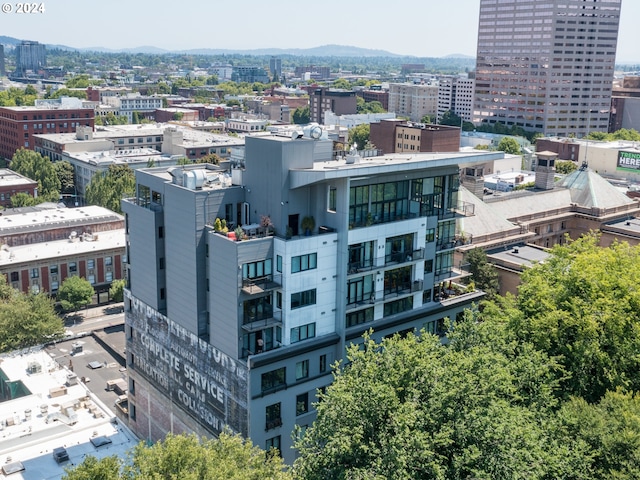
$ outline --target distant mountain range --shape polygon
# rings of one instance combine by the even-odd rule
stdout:
[[[152,46],[142,46],[131,48],[115,49],[100,47],[77,48],[64,45],[53,45],[47,44],[47,48],[55,48],[64,50],[85,51],[92,51],[106,53],[121,53],[172,54],[207,55],[225,55],[237,54],[261,56],[271,55],[278,56],[288,55],[299,56],[338,57],[392,57],[399,58],[412,56],[398,54],[383,50],[331,44],[306,49],[298,48],[285,49],[277,48],[247,49],[249,50],[205,48],[182,50],[168,50]],[[7,46],[15,46],[23,40],[5,36],[0,36],[0,44]],[[457,54],[445,56],[445,58],[471,59],[475,57]]]

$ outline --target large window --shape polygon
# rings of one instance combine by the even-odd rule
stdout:
[[[279,389],[277,388],[281,387],[286,386],[286,367],[281,367],[281,368],[267,372],[262,374],[261,379],[261,388],[262,392]]]
[[[374,308],[368,308],[363,310],[359,310],[355,312],[349,313],[346,316],[346,328],[351,327],[356,325],[373,321],[374,317]]]
[[[386,303],[384,306],[384,317],[391,315],[411,310],[413,307],[413,297],[412,296],[391,302]]]
[[[303,325],[299,327],[295,327],[291,329],[291,337],[290,342],[294,343],[315,337],[315,322],[309,324]]]
[[[296,365],[296,380],[298,380],[306,378],[309,376],[309,360],[302,360],[304,361],[297,362]]]
[[[268,430],[278,427],[282,425],[281,412],[281,403],[276,403],[266,407],[265,416],[266,424],[265,429]]]
[[[367,302],[371,302],[375,301],[374,295],[375,287],[374,275],[367,275],[367,276],[356,278],[348,281],[347,286],[347,305],[352,305]]]
[[[262,278],[272,274],[272,259],[266,259],[261,261],[243,264],[242,269],[244,279],[249,279]]]
[[[281,436],[280,435],[273,437],[266,440],[265,446],[265,450],[269,453],[280,455],[281,441]]]
[[[449,251],[447,252],[436,254],[435,271],[435,275],[440,275],[450,273],[453,267],[453,251]]]
[[[309,412],[309,398],[308,391],[304,393],[296,396],[296,416],[299,416]]]
[[[394,294],[399,295],[411,292],[412,284],[412,266],[407,266],[401,268],[385,271],[384,276],[384,292],[385,296]]]
[[[273,307],[271,303],[271,295],[252,299],[243,302],[243,324],[251,323],[256,321],[265,320],[273,317]]]
[[[316,304],[316,289],[312,289],[304,291],[295,293],[291,295],[291,310],[307,306]]]
[[[395,237],[387,238],[385,245],[385,264],[392,263],[402,263],[410,260],[413,252],[413,234],[408,234]]]
[[[364,269],[373,268],[375,263],[375,242],[370,241],[351,245],[350,244],[348,253],[349,259],[349,273],[356,273],[360,270]]]
[[[292,257],[291,273],[295,273],[309,270],[317,268],[317,253],[311,253],[306,255],[296,256]]]
[[[387,222],[402,218],[409,214],[409,181],[400,181],[377,184],[366,186],[351,187],[350,191],[349,212],[349,223],[355,226],[360,226],[368,224],[372,221],[377,222]]]
[[[330,186],[329,188],[328,195],[328,210],[334,212],[336,211],[337,205],[337,189],[334,187]]]

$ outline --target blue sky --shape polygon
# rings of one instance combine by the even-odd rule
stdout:
[[[62,44],[74,47],[91,47],[124,48],[150,45],[170,50],[197,48],[304,48],[330,44],[336,44],[381,49],[400,54],[437,57],[457,53],[475,56],[479,0],[413,0],[401,3],[396,11],[394,3],[357,0],[287,1],[244,0],[239,2],[220,0],[186,0],[170,2],[166,0],[113,0],[102,2],[95,0],[48,0],[43,2],[46,12],[34,14],[0,13],[0,34],[52,44]],[[637,25],[640,14],[640,0],[623,0],[617,61],[640,61],[640,30]]]

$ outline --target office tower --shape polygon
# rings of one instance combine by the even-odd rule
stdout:
[[[571,134],[582,136],[590,131],[607,131],[620,15],[621,0],[550,0],[544,3],[534,0],[481,0],[478,37],[474,123],[492,123],[501,122],[509,126],[516,125],[528,131],[537,131],[549,135],[567,136]]]
[[[269,68],[271,80],[279,80],[282,75],[282,61],[280,57],[271,56],[269,63]]]
[[[22,43],[16,46],[16,76],[24,75],[28,71],[36,72],[46,66],[46,46],[33,41],[23,41]]]
[[[446,317],[453,319],[483,296],[481,292],[454,286],[460,272],[454,263],[454,251],[462,237],[456,229],[456,219],[471,212],[458,198],[459,162],[483,163],[503,156],[500,152],[395,155],[362,159],[355,154],[333,161],[331,145],[317,126],[308,132],[285,136],[247,137],[244,168],[201,164],[179,167],[136,170],[136,196],[121,203],[126,219],[128,272],[125,305],[130,426],[141,438],[156,440],[169,431],[216,435],[227,425],[263,448],[278,447],[287,463],[295,459],[291,435],[295,425],[308,426],[313,422],[316,391],[332,383],[331,364],[344,359],[346,345],[362,342],[362,334],[372,328],[374,339],[423,329],[440,333]],[[228,233],[221,227],[225,219]]]

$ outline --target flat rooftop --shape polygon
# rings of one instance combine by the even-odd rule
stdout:
[[[487,252],[488,258],[493,262],[507,266],[517,267],[522,270],[522,267],[530,267],[537,263],[542,263],[549,257],[549,253],[543,249],[535,246],[519,244],[519,245],[505,247],[501,249],[494,250]]]
[[[71,239],[53,241],[14,246],[3,245],[0,249],[0,267],[50,259],[58,260],[64,257],[95,253],[125,247],[125,229],[117,229],[89,235],[79,235]]]
[[[72,225],[85,226],[97,223],[102,223],[123,221],[124,217],[103,207],[97,206],[85,206],[77,208],[62,208],[42,209],[25,211],[22,209],[6,209],[0,215],[0,238],[4,235],[13,234],[23,231],[31,231],[48,230]]]
[[[67,358],[60,365],[44,348],[28,352],[15,352],[0,358],[0,369],[13,385],[18,385],[25,395],[0,402],[0,477],[12,480],[57,480],[62,478],[65,467],[79,465],[88,454],[99,458],[114,455],[122,457],[137,443],[137,439],[114,415],[107,406],[82,383],[77,374],[69,370]],[[70,459],[58,463],[53,456],[53,449],[64,447]],[[75,364],[87,361],[92,353],[85,350],[73,356]],[[122,374],[115,369],[116,374],[120,379]]]
[[[28,184],[37,184],[37,182],[13,171],[8,169],[0,169],[0,187],[21,186]]]

